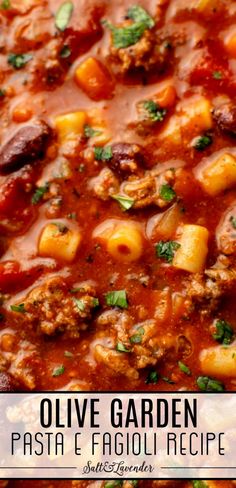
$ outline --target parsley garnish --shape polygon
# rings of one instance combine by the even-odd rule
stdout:
[[[98,130],[93,129],[90,125],[86,124],[84,127],[84,134],[86,138],[90,138],[92,137],[99,136],[102,132]]]
[[[231,224],[234,229],[236,229],[236,217],[232,216],[231,215],[230,220]]]
[[[64,45],[61,50],[60,53],[60,57],[63,58],[68,58],[71,54],[71,49],[68,47],[70,46]]]
[[[175,382],[169,378],[167,377],[162,377],[162,380],[169,384],[175,384]]]
[[[212,75],[214,79],[218,80],[222,79],[223,76],[221,71],[214,71]]]
[[[112,481],[108,481],[104,484],[104,488],[118,488],[122,486],[123,485],[123,481],[121,480],[110,480]]]
[[[99,306],[100,305],[99,300],[99,299],[95,297],[94,299],[93,297],[93,307],[95,308]]]
[[[138,23],[140,22],[145,24],[146,28],[148,28],[150,29],[154,27],[155,23],[155,22],[152,18],[146,11],[145,9],[138,5],[134,5],[128,9],[127,17],[131,19],[135,22]]]
[[[137,43],[141,38],[146,30],[152,28],[155,24],[154,20],[149,15],[142,7],[138,6],[132,6],[128,11],[128,18],[132,19],[135,22],[131,25],[128,25],[124,27],[117,27],[113,25],[107,21],[103,21],[103,24],[111,30],[112,34],[112,38],[114,46],[118,49],[122,48],[126,48]]]
[[[49,189],[49,184],[47,181],[44,186],[38,187],[35,191],[34,196],[33,194],[31,201],[33,205],[37,204],[41,200],[45,193],[47,193]]]
[[[112,195],[112,198],[117,201],[118,201],[123,211],[124,210],[129,210],[134,204],[135,200],[131,198],[120,195]]]
[[[143,102],[143,106],[148,115],[148,119],[149,118],[154,122],[162,122],[167,112],[166,109],[161,108],[157,103],[152,100],[148,100]]]
[[[1,4],[1,9],[5,10],[9,9],[11,5],[10,4],[10,0],[3,0]]]
[[[53,222],[53,225],[55,225],[60,234],[66,234],[69,230],[68,228],[64,223],[60,222]]]
[[[106,303],[109,306],[116,306],[122,308],[128,308],[128,304],[126,292],[125,290],[120,290],[116,291],[109,292],[105,295]]]
[[[65,372],[65,368],[63,364],[59,366],[54,368],[53,373],[52,371],[52,376],[55,377],[62,375]]]
[[[33,57],[32,55],[28,54],[18,54],[11,53],[8,57],[8,63],[16,69],[18,70],[19,69],[23,68]]]
[[[212,144],[212,137],[208,135],[203,135],[196,139],[195,143],[194,144],[194,148],[199,151],[201,151],[205,150],[208,146]]]
[[[74,297],[73,300],[75,304],[79,310],[79,311],[83,312],[85,309],[85,305],[84,301],[83,301],[80,299],[78,299]]]
[[[164,259],[169,263],[171,263],[173,260],[175,251],[180,248],[180,244],[174,241],[169,241],[163,242],[165,241],[161,241],[157,244],[156,245],[156,253],[158,258]]]
[[[4,98],[6,94],[6,90],[1,88],[0,89],[0,98]]]
[[[12,311],[20,313],[25,313],[26,311],[24,305],[24,303],[22,303],[18,305],[11,305],[11,307],[10,307]]]
[[[193,488],[208,488],[208,485],[202,480],[192,480],[192,482]]]
[[[130,338],[130,342],[136,344],[138,344],[142,342],[142,336],[144,335],[145,331],[143,327],[139,327],[137,330],[136,334],[132,335]]]
[[[111,146],[107,146],[103,148],[101,147],[96,146],[95,148],[94,146],[94,155],[96,160],[101,161],[106,161],[111,159],[113,155],[112,151],[112,147]]]
[[[117,351],[119,352],[130,353],[131,351],[131,350],[126,348],[121,342],[118,342],[116,348]]]
[[[233,330],[230,324],[224,320],[217,320],[215,324],[216,330],[216,332],[212,334],[213,338],[221,343],[225,345],[227,345],[231,343],[233,338]]]
[[[59,8],[56,14],[55,19],[55,25],[59,30],[63,32],[67,27],[71,18],[73,11],[74,7],[72,2],[70,1],[65,1]]]
[[[204,391],[215,392],[219,392],[224,391],[224,386],[222,382],[218,380],[216,380],[206,376],[201,376],[197,378],[197,384],[200,390]]]
[[[158,381],[159,377],[157,372],[155,371],[150,371],[148,375],[145,380],[145,383],[148,384],[156,384]]]
[[[164,200],[168,202],[171,202],[176,196],[176,194],[172,187],[168,184],[163,184],[160,189],[160,197]]]
[[[184,373],[188,375],[191,375],[191,372],[188,366],[183,363],[184,362],[179,361],[178,364],[180,370]]]

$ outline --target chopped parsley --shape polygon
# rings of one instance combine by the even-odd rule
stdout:
[[[171,263],[173,260],[175,251],[180,248],[180,244],[174,241],[169,241],[163,242],[165,241],[161,241],[157,244],[156,245],[156,254],[158,258],[164,259],[169,263]]]
[[[71,49],[68,47],[70,46],[64,45],[61,50],[60,53],[60,57],[63,58],[68,58],[71,54]]]
[[[192,482],[193,488],[208,488],[208,485],[202,480],[192,480]]]
[[[4,98],[6,94],[6,90],[1,88],[0,89],[0,98]]]
[[[114,47],[118,49],[122,48],[126,48],[137,43],[142,37],[145,31],[154,27],[155,23],[151,16],[142,7],[133,5],[128,11],[127,17],[133,20],[135,22],[131,25],[129,25],[122,27],[117,27],[105,20],[103,24],[111,30],[112,34],[112,39]]]
[[[208,146],[212,144],[212,137],[208,135],[204,135],[197,138],[194,143],[194,148],[199,151],[201,151],[205,150]]]
[[[20,313],[24,313],[26,312],[25,308],[24,303],[22,303],[18,305],[11,305],[11,307],[10,307],[12,311]]]
[[[233,214],[230,218],[230,222],[233,228],[236,229],[236,217],[234,217]]]
[[[14,68],[18,70],[23,68],[33,57],[31,54],[18,54],[10,53],[8,57],[8,64],[9,64]]]
[[[143,107],[144,109],[147,113],[148,118],[152,120],[154,122],[162,122],[167,112],[166,109],[161,108],[157,103],[152,100],[148,100],[143,102]]]
[[[145,383],[148,384],[156,384],[158,382],[159,378],[159,376],[157,372],[155,371],[150,371],[147,376],[145,380]]]
[[[96,146],[95,148],[94,146],[94,155],[96,160],[101,161],[106,161],[111,159],[113,155],[112,151],[112,147],[111,146],[107,146],[103,148],[101,147]]]
[[[73,353],[72,353],[69,351],[65,351],[64,354],[64,356],[68,358],[72,358],[74,356]]]
[[[175,382],[169,378],[167,377],[162,377],[162,380],[169,384],[175,384]]]
[[[221,343],[225,345],[228,345],[232,342],[233,338],[233,330],[230,324],[224,320],[217,320],[215,324],[216,332],[212,334],[213,338]]]
[[[164,200],[168,202],[171,202],[176,196],[176,194],[172,187],[168,184],[163,184],[160,189],[160,197]]]
[[[130,353],[131,351],[131,350],[126,348],[125,345],[120,342],[118,342],[116,348],[117,351],[119,352]]]
[[[136,333],[130,337],[130,342],[134,344],[138,344],[142,342],[142,338],[145,332],[145,331],[143,327],[140,327],[138,328]]]
[[[48,191],[49,189],[49,184],[47,181],[44,186],[38,187],[33,195],[31,200],[32,204],[36,205],[43,197]]]
[[[10,0],[3,0],[1,3],[1,9],[5,10],[9,9],[11,5],[10,4]]]
[[[125,290],[120,290],[116,291],[109,292],[105,295],[106,303],[109,306],[116,306],[122,308],[128,308],[128,304],[126,292]]]
[[[218,380],[216,380],[206,376],[199,376],[197,379],[197,384],[200,390],[204,391],[213,392],[220,392],[224,391],[224,386],[222,382]]]
[[[178,364],[180,370],[184,373],[190,376],[191,374],[191,372],[188,366],[183,363],[184,362],[179,361]]]
[[[93,297],[93,306],[94,308],[99,307],[100,303],[99,304],[99,299],[95,297],[94,299]]]
[[[54,224],[57,228],[57,231],[61,234],[66,234],[69,230],[68,228],[64,223],[60,222],[53,222],[53,226]]]
[[[81,313],[82,312],[85,310],[85,304],[83,300],[79,299],[78,299],[74,297],[73,300],[75,304]]]
[[[98,130],[93,129],[90,125],[86,124],[84,127],[84,134],[86,138],[90,138],[92,137],[99,136],[102,132]]]
[[[67,27],[71,18],[73,11],[74,7],[72,2],[70,1],[65,1],[59,8],[56,14],[55,19],[55,25],[57,29],[63,32]]]
[[[220,80],[223,78],[222,72],[220,71],[215,71],[212,73],[213,79]]]
[[[119,202],[121,209],[125,211],[130,209],[134,205],[135,201],[134,199],[120,195],[112,195],[112,198],[117,201]]]
[[[54,368],[52,374],[53,377],[57,377],[61,375],[65,372],[65,368],[63,364],[61,365],[60,365]]]
[[[107,481],[104,485],[104,488],[118,488],[122,486],[123,485],[123,481],[121,480],[109,480],[111,481]]]
[[[128,9],[127,17],[131,19],[135,22],[137,23],[141,23],[145,24],[146,28],[148,28],[150,29],[154,27],[155,23],[155,22],[145,9],[138,5],[134,5]]]

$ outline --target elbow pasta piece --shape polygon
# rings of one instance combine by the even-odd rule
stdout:
[[[69,229],[62,225],[61,229],[57,223],[51,223],[46,225],[42,232],[39,242],[39,255],[41,256],[50,257],[59,260],[65,261],[69,263],[73,261],[74,259],[81,240],[81,235],[79,229]]]
[[[236,345],[232,345],[227,347],[222,346],[218,346],[210,348],[203,350],[200,354],[200,362],[203,373],[210,376],[220,376],[228,378],[236,378]]]
[[[204,227],[197,225],[184,225],[182,234],[180,240],[179,239],[180,246],[176,252],[173,261],[173,266],[179,269],[194,273],[199,273],[203,271],[208,250],[208,238],[209,234],[208,230]]]
[[[236,159],[232,154],[225,153],[215,160],[203,165],[196,169],[196,178],[207,193],[212,196],[216,196],[217,195],[236,184]]]
[[[60,141],[62,142],[75,137],[75,136],[82,135],[84,131],[84,127],[87,121],[87,116],[85,112],[81,111],[76,111],[78,112],[73,112],[55,117],[54,122],[58,135]]]
[[[136,261],[141,257],[143,249],[143,239],[142,232],[140,226],[136,223],[132,221],[112,221],[105,225],[100,226],[95,231],[94,235],[102,240],[106,243],[106,247],[109,254],[115,259],[120,262],[126,263]]]
[[[113,84],[110,73],[108,71],[99,61],[92,57],[90,57],[78,66],[75,72],[75,80],[81,89],[86,93],[88,97],[94,100],[101,100],[110,97],[111,93],[113,89]]]

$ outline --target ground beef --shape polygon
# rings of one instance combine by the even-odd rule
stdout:
[[[81,331],[87,329],[88,324],[87,321],[91,316],[91,312],[95,307],[95,291],[93,287],[83,288],[79,288],[79,293],[71,293],[63,279],[59,277],[54,277],[32,290],[24,301],[24,322],[32,327],[38,328],[39,332],[50,336],[56,332],[62,332],[66,331],[70,337],[79,337]]]
[[[213,267],[206,270],[204,274],[194,274],[190,279],[187,288],[187,294],[190,299],[199,306],[199,304],[202,305],[201,312],[205,314],[214,310],[217,306],[221,297],[236,281],[236,273],[235,269],[231,268],[229,260],[224,256],[220,256]]]
[[[133,69],[142,68],[147,71],[155,67],[155,69],[162,70],[165,62],[167,58],[168,50],[165,43],[157,40],[154,32],[146,30],[143,35],[141,39],[135,44],[130,46],[126,48],[121,48],[117,49],[112,43],[110,50],[111,54],[111,58],[116,64],[118,61],[121,73],[125,73]]]

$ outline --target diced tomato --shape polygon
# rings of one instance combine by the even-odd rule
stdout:
[[[190,80],[191,84],[196,85],[202,85],[209,88],[223,88],[227,87],[230,82],[232,78],[232,74],[229,69],[228,64],[225,60],[216,61],[210,54],[206,54],[202,59],[194,68],[190,76]]]
[[[39,276],[41,274],[42,268],[37,267],[27,270],[21,271],[19,262],[13,261],[9,261],[0,263],[0,291],[4,293],[12,292],[13,291],[17,291],[26,288],[32,284]]]

